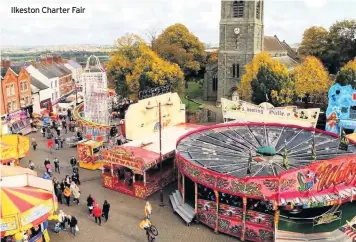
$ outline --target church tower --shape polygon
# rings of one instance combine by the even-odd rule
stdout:
[[[263,50],[263,41],[264,35],[263,26],[264,4],[263,0],[239,0],[235,1],[227,0],[221,0],[220,40],[219,41],[218,68],[217,102],[220,103],[222,98],[226,98],[232,95],[232,89],[239,83],[240,79],[244,72],[244,66],[250,62],[254,56]]]

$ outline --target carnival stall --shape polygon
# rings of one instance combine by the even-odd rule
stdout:
[[[49,241],[48,231],[47,230],[48,224],[47,220],[52,219],[58,205],[54,195],[52,181],[47,180],[37,177],[37,173],[27,168],[16,167],[0,166],[1,172],[1,178],[0,182],[1,188],[1,239],[7,241],[20,241],[26,237],[27,241],[34,242]]]
[[[99,141],[88,140],[87,142],[81,143],[77,145],[79,162],[79,166],[86,169],[95,170],[101,168],[103,164],[103,162],[99,157],[99,152],[103,145],[103,141],[97,142]]]
[[[30,120],[29,116],[27,112],[23,110],[21,110],[14,113],[9,114],[7,118],[7,123],[9,126],[13,134],[20,134],[25,135],[31,133],[32,129],[31,128]]]
[[[322,229],[331,231],[337,228],[342,219],[351,219],[355,214],[355,209],[343,214],[342,205],[352,205],[352,201],[356,198],[355,176],[356,158],[356,145],[330,133],[312,128],[307,128],[299,126],[270,123],[227,123],[199,129],[181,137],[177,143],[176,164],[178,168],[178,189],[185,205],[191,205],[198,220],[215,230],[237,237],[242,241],[279,241],[276,235],[284,229],[294,233],[296,225],[305,222],[316,234],[320,224],[324,224]]]
[[[113,149],[103,150],[100,153],[104,161],[103,180],[104,187],[111,189],[133,196],[140,198],[145,199],[163,187],[175,180],[174,158],[175,152],[175,144],[181,135],[203,126],[191,124],[182,124],[162,130],[162,145],[161,149],[162,159],[161,165],[159,141],[159,133],[156,133],[143,139],[130,142],[121,146],[114,147]]]
[[[0,156],[1,164],[18,166],[19,164],[19,159],[23,158],[24,157],[29,153],[30,145],[29,137],[24,136],[20,135],[3,135],[2,137],[1,135]]]

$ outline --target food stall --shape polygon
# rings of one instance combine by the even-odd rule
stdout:
[[[20,134],[24,135],[28,134],[32,132],[31,128],[30,119],[26,111],[21,110],[14,113],[8,115],[8,124],[11,129],[11,132],[14,134]]]
[[[29,137],[18,135],[3,135],[2,137],[1,135],[0,157],[1,164],[14,166],[18,166],[19,164],[19,159],[20,159],[26,156],[29,152],[30,146],[30,142]]]
[[[79,166],[86,169],[95,170],[101,168],[103,164],[103,162],[99,157],[99,152],[101,148],[103,145],[103,141],[98,141],[88,140],[88,141],[81,143],[77,145],[79,161]]]
[[[27,237],[27,241],[35,242],[49,241],[49,237],[47,229],[48,225],[47,220],[54,219],[53,213],[57,210],[58,206],[53,190],[52,181],[47,180],[37,177],[37,173],[29,169],[18,167],[0,166],[1,170],[1,182],[0,180],[1,190],[1,239],[7,241],[19,241]]]
[[[115,147],[110,150],[102,150],[100,153],[104,160],[103,181],[104,187],[136,197],[144,199],[159,190],[161,186],[165,186],[174,180],[174,164],[172,156],[165,156],[162,165],[162,175],[160,172],[160,157],[158,153],[146,150],[140,147],[132,147],[126,146],[124,147]]]

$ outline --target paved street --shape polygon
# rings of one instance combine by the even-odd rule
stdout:
[[[50,233],[51,241],[65,241],[69,240],[76,241],[147,241],[144,231],[140,229],[138,225],[144,215],[144,209],[145,201],[131,197],[102,187],[101,176],[100,171],[92,171],[80,169],[81,188],[81,205],[74,204],[69,207],[62,205],[58,206],[67,214],[71,214],[77,217],[80,231],[75,238],[64,230],[58,234]],[[159,194],[155,194],[150,199],[153,209],[152,223],[159,229],[159,235],[155,241],[202,241],[206,242],[219,241],[236,241],[236,239],[222,234],[217,235],[209,228],[200,224],[192,224],[189,228],[185,225],[179,216],[172,213],[172,209],[167,195],[176,188],[176,184],[172,184],[167,188],[165,188],[165,207],[158,206],[159,202]],[[50,155],[47,145],[47,139],[41,137],[41,132],[29,135],[37,140],[38,146],[36,151],[31,150],[30,155],[21,161],[22,166],[27,167],[29,158],[34,161],[39,176],[45,171],[44,164],[45,158],[49,158],[53,164],[53,159],[57,156],[61,165],[61,175],[55,174],[53,175],[62,179],[68,174],[71,174],[71,167],[69,163],[70,157],[74,155],[77,157],[76,148],[69,148],[66,144],[64,149],[55,150]],[[90,194],[95,197],[101,206],[105,199],[111,204],[108,222],[103,222],[101,227],[94,223],[94,219],[88,215],[86,204],[86,198]],[[73,133],[68,132],[68,137]]]

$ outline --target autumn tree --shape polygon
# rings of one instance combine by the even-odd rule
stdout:
[[[295,81],[295,89],[297,97],[303,98],[306,97],[305,101],[308,100],[309,96],[316,96],[327,92],[331,85],[331,81],[329,79],[328,73],[324,67],[320,60],[313,56],[309,56],[304,59],[304,61],[295,68],[293,72],[293,77]]]
[[[119,39],[117,42],[117,48],[111,55],[111,59],[107,66],[108,77],[115,85],[117,93],[124,97],[128,97],[133,100],[137,100],[139,92],[149,87],[155,87],[169,83],[172,85],[175,91],[179,91],[181,89],[184,77],[183,73],[177,64],[169,63],[161,58],[148,46],[144,42],[141,37],[131,34],[127,34]]]
[[[206,56],[206,60],[207,64],[212,64],[217,63],[218,59],[218,50],[214,50],[216,51],[209,52]]]
[[[245,66],[245,74],[241,77],[241,81],[238,86],[238,91],[241,98],[248,101],[260,102],[261,100],[266,101],[266,94],[269,100],[274,100],[274,102],[280,104],[285,103],[289,103],[289,93],[294,93],[290,88],[294,86],[292,85],[283,86],[285,85],[281,83],[287,82],[289,78],[287,67],[276,60],[273,60],[270,55],[266,52],[261,52],[253,58],[251,62]],[[275,95],[280,94],[280,92],[283,88],[287,90],[285,95],[281,95],[281,99],[277,100]],[[265,94],[261,95],[262,91]],[[274,93],[274,99],[272,94]],[[254,84],[252,85],[253,80]]]
[[[356,89],[356,57],[354,60],[350,61],[344,66],[342,67],[338,73],[335,81],[341,85],[349,85],[349,84],[354,88],[352,89]]]
[[[339,71],[340,67],[344,65],[356,56],[356,20],[346,20],[334,23],[329,29],[328,31],[322,27],[314,26],[306,30],[303,35],[303,39],[301,45],[298,50],[299,55],[303,57],[310,56],[314,56],[321,60],[324,65],[331,74],[335,74]]]
[[[318,26],[313,26],[313,27],[306,29],[303,34],[303,38],[300,46],[298,50],[298,53],[302,56],[314,56],[319,58],[325,54],[328,49],[328,32],[325,28]]]
[[[201,68],[204,63],[205,59],[205,51],[204,44],[192,33],[182,24],[175,24],[165,29],[154,41],[152,49],[156,51],[160,56],[166,60],[179,65],[183,71],[186,79],[192,76],[196,75]]]

